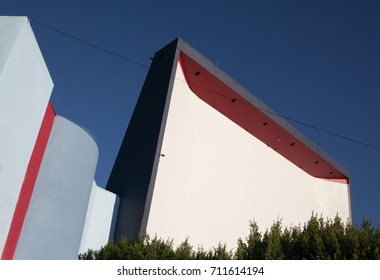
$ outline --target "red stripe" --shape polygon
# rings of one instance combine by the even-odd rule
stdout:
[[[189,87],[198,97],[261,141],[303,170],[314,177],[335,180],[335,181],[348,183],[348,177],[290,133],[287,129],[278,124],[268,117],[261,109],[256,107],[244,98],[183,52],[181,51],[179,61]]]
[[[13,259],[24,221],[32,195],[34,187],[38,174],[49,137],[53,124],[55,116],[56,115],[52,106],[49,101],[41,126],[29,163],[27,169],[13,216],[7,238],[1,257],[2,260],[8,260]]]

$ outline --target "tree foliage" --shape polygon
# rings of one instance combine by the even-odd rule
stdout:
[[[245,239],[239,238],[235,251],[229,251],[225,244],[220,243],[215,247],[209,250],[205,250],[201,247],[195,250],[190,244],[188,240],[183,241],[179,246],[175,247],[172,240],[164,240],[156,236],[152,238],[146,235],[136,240],[131,241],[123,239],[118,243],[110,242],[99,250],[89,250],[85,253],[79,255],[79,259],[84,260],[183,260],[228,260],[232,259],[245,260],[249,259],[270,260],[280,260],[284,259],[291,260],[333,260],[344,259],[351,260],[380,259],[380,226],[374,228],[369,219],[364,218],[360,226],[356,226],[348,222],[343,222],[337,215],[333,220],[324,218],[313,214],[309,220],[304,225],[283,228],[280,220],[275,221],[271,227],[262,233],[255,221],[250,222],[248,235]]]

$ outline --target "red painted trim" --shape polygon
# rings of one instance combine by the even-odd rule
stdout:
[[[50,102],[49,101],[38,135],[27,169],[17,202],[8,234],[1,257],[2,260],[9,260],[13,258],[21,232],[24,220],[27,213],[29,204],[31,199],[34,187],[38,174],[45,150],[53,124],[55,116],[56,115]]]
[[[180,52],[179,62],[189,88],[202,100],[231,120],[281,155],[306,172],[314,177],[333,180],[337,182],[348,182],[348,177],[311,149],[293,135],[285,128],[270,118],[260,109],[245,99],[236,92],[183,52]]]
[[[348,180],[349,179],[325,179],[325,180],[338,183],[347,184],[349,183]]]

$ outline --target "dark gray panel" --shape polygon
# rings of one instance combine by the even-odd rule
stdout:
[[[115,231],[115,240],[118,241],[123,235],[129,239],[134,239],[138,237],[140,230],[144,231],[142,223],[146,202],[150,204],[148,193],[150,182],[154,181],[156,164],[158,159],[157,148],[161,145],[162,129],[164,128],[166,112],[167,97],[171,92],[175,72],[178,59],[177,40],[171,43],[156,53],[154,57],[124,138],[111,174],[106,189],[117,194],[120,198],[119,211]]]

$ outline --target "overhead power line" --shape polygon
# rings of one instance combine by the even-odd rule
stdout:
[[[380,150],[380,147],[361,141],[342,135],[325,129],[321,128],[296,120],[292,118],[281,115],[264,109],[260,109],[270,114],[273,114],[292,122],[305,126],[324,133],[329,134],[336,137],[359,144],[378,150]]]
[[[34,22],[42,26],[60,34],[66,37],[77,41],[88,46],[96,49],[106,53],[120,59],[127,61],[140,67],[147,68],[149,69],[149,66],[141,63],[135,60],[116,53],[94,44],[78,37],[72,35],[66,32],[34,19],[30,19],[30,21]],[[267,113],[278,116],[291,122],[296,123],[333,136],[361,145],[366,146],[373,149],[380,150],[379,146],[374,145],[342,135],[307,123],[270,111],[262,108],[257,108]],[[214,94],[227,98],[231,98],[218,92],[208,89],[201,87],[202,89]],[[176,78],[178,80],[185,82],[184,80]],[[237,100],[239,102],[245,104],[244,102]],[[193,85],[199,87],[199,85]]]
[[[359,144],[378,150],[380,150],[380,147],[361,141],[330,131],[301,121],[280,114],[260,107],[255,107],[262,111],[268,114],[274,115],[280,117],[289,121],[295,123],[305,126],[324,133],[329,134],[336,137],[341,138],[345,140]],[[208,92],[211,94],[217,95],[223,97],[227,99],[231,99],[231,97],[215,91],[193,83],[190,83],[190,84]],[[250,106],[251,104],[242,101],[237,99],[235,102]],[[186,82],[184,80],[176,78],[177,79],[181,81]]]
[[[122,59],[139,66],[145,68],[149,68],[149,66],[141,63],[129,58],[111,51],[82,39],[67,33],[56,28],[36,20],[32,19],[29,20],[51,30],[65,36],[69,38],[77,41],[91,47],[109,54],[118,58]]]

